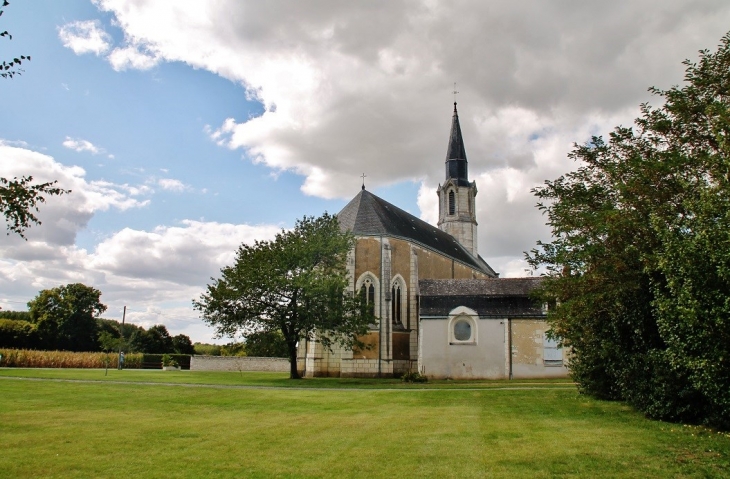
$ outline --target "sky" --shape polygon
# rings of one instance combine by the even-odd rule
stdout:
[[[511,1],[383,1],[101,0],[11,0],[0,19],[0,31],[8,30],[13,39],[0,38],[0,61],[30,54],[21,76],[0,80],[0,177],[32,176],[38,181],[56,181],[73,193],[50,199],[39,207],[42,224],[28,229],[25,240],[14,234],[0,236],[0,308],[19,311],[42,290],[80,281],[101,291],[107,318],[121,320],[126,305],[126,321],[145,327],[163,323],[173,335],[186,334],[194,341],[224,343],[191,306],[225,265],[231,265],[240,244],[269,239],[305,215],[339,212],[360,190],[363,179],[368,190],[434,225],[438,216],[436,189],[443,177],[453,104],[457,100],[471,179],[477,183],[478,252],[503,278],[527,275],[524,252],[551,238],[531,189],[578,167],[567,155],[575,145],[634,121],[641,103],[662,104],[646,90],[652,86],[664,89],[683,83],[684,59],[697,60],[699,49],[714,50],[730,27],[730,2],[719,0]]]

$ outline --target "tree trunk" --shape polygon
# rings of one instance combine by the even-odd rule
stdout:
[[[292,343],[287,340],[287,345],[289,350],[290,370],[290,379],[302,379],[298,372],[297,365],[297,347],[296,342]]]

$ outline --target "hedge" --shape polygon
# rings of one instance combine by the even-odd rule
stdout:
[[[162,369],[162,360],[163,354],[146,354],[142,354],[142,363],[141,367],[144,369]],[[178,362],[182,370],[189,370],[190,368],[191,356],[184,354],[168,354],[168,356]]]

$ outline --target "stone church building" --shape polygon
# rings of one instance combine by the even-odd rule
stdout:
[[[436,191],[439,198],[438,228],[429,224],[362,188],[338,215],[341,225],[355,234],[356,245],[348,255],[348,267],[351,291],[363,295],[378,319],[362,341],[372,347],[362,349],[324,348],[316,341],[302,341],[299,346],[298,367],[303,376],[368,377],[394,377],[410,371],[419,372],[431,378],[476,379],[567,376],[561,350],[546,337],[545,310],[528,299],[529,292],[540,282],[537,278],[502,279],[479,255],[475,204],[478,186],[468,180],[468,164],[455,102],[445,164],[445,181]]]

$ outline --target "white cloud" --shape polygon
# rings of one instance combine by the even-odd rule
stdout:
[[[160,59],[154,55],[140,51],[139,47],[130,45],[122,48],[115,48],[107,57],[114,70],[119,71],[130,69],[147,70],[157,65]]]
[[[200,296],[211,277],[218,276],[221,267],[232,264],[237,249],[241,244],[274,237],[280,230],[279,225],[253,225],[184,220],[175,226],[159,226],[150,231],[126,228],[107,234],[89,252],[75,244],[76,233],[84,229],[95,213],[112,208],[123,210],[145,207],[150,201],[137,198],[153,192],[148,185],[115,184],[107,181],[86,181],[83,168],[62,165],[49,156],[26,149],[7,146],[7,141],[0,139],[0,169],[6,177],[32,175],[37,182],[57,180],[60,187],[73,190],[71,194],[51,198],[40,206],[39,217],[43,224],[26,230],[27,242],[15,235],[5,236],[0,241],[0,306],[9,309],[19,309],[41,290],[75,282],[91,285],[102,291],[102,301],[110,307],[107,317],[120,319],[122,305],[130,306],[129,322],[137,320],[145,327],[164,322],[173,334],[188,334],[196,340],[212,340],[212,330],[204,326],[191,306],[191,300]]]
[[[90,20],[86,21],[78,21],[70,23],[58,28],[59,37],[65,47],[72,49],[76,54],[93,53],[97,55],[103,54],[110,48],[111,42],[111,37],[103,29],[98,20]]]
[[[356,178],[365,169],[372,186],[429,178],[430,183],[437,181],[448,132],[450,92],[456,80],[471,169],[477,174],[507,165],[522,170],[534,168],[535,137],[552,138],[557,134],[544,125],[557,124],[559,133],[565,130],[561,122],[593,124],[601,117],[648,100],[646,88],[654,83],[665,87],[682,80],[682,58],[694,56],[698,48],[714,45],[725,31],[730,4],[718,0],[618,2],[607,5],[585,2],[577,5],[535,1],[497,4],[467,0],[447,5],[428,1],[351,3],[313,2],[283,6],[275,2],[206,2],[151,0],[96,0],[100,9],[112,13],[130,45],[145,52],[151,64],[158,61],[183,62],[244,84],[248,95],[263,102],[266,111],[259,117],[247,119],[222,119],[219,127],[206,127],[207,134],[221,146],[244,149],[251,160],[278,170],[291,170],[306,177],[301,190],[312,196],[348,198],[355,193]],[[571,141],[584,142],[588,137],[573,137]]]
[[[696,50],[713,47],[727,30],[730,3],[722,0],[664,0],[597,2],[491,2],[460,0],[446,4],[428,0],[353,2],[262,2],[169,0],[93,0],[99,9],[113,16],[112,24],[122,30],[125,42],[114,49],[97,23],[98,48],[68,46],[78,53],[88,51],[105,56],[114,69],[147,69],[162,62],[180,62],[218,75],[245,86],[247,97],[260,100],[265,112],[256,118],[221,118],[203,131],[220,146],[243,151],[249,160],[268,166],[273,172],[292,171],[305,177],[301,188],[305,194],[328,198],[350,198],[359,191],[360,173],[368,174],[368,188],[408,181],[420,182],[418,204],[425,219],[436,222],[436,185],[443,180],[443,163],[451,117],[451,91],[456,80],[460,116],[472,178],[478,185],[479,251],[504,276],[519,275],[524,269],[521,253],[549,235],[529,190],[576,167],[566,156],[574,142],[583,143],[594,134],[607,134],[614,125],[631,123],[641,102],[650,101],[647,86],[666,88],[683,81],[683,58],[697,59]],[[197,228],[191,222],[175,230],[165,225],[154,231],[123,230],[106,239],[96,261],[106,277],[124,278],[125,288],[160,296],[176,279],[154,277],[154,261],[165,267],[163,243]],[[87,183],[86,189],[102,188],[94,198],[100,207],[138,207],[152,187],[166,188],[159,180],[146,186]],[[150,254],[136,260],[153,280],[133,276],[133,267],[113,252],[134,246],[136,240]],[[192,271],[175,249],[170,256],[182,261],[183,279]],[[37,253],[52,256],[58,251],[39,248]],[[72,38],[92,38],[77,32]],[[19,267],[15,275],[27,274]]]
[[[158,179],[157,184],[164,190],[177,192],[181,192],[187,190],[187,186],[180,181],[175,179],[163,178],[165,179]]]
[[[50,156],[27,149],[7,146],[0,143],[0,169],[5,177],[17,177],[31,175],[36,182],[58,181],[58,186],[73,192],[62,196],[49,198],[46,203],[40,205],[40,211],[37,215],[43,225],[31,227],[26,233],[29,242],[36,241],[49,244],[51,247],[70,246],[74,244],[77,233],[86,226],[95,212],[115,208],[121,210],[144,207],[150,201],[132,198],[150,191],[147,186],[135,187],[102,181],[85,181],[85,170],[77,166],[66,166],[57,162]],[[25,247],[26,243],[13,236],[9,236],[6,246],[11,249]]]
[[[27,242],[11,239],[15,247],[0,243],[0,289],[6,297],[18,303],[29,300],[41,290],[72,282],[80,282],[93,286],[103,292],[102,301],[111,307],[105,317],[120,318],[123,305],[129,306],[130,310],[127,320],[148,327],[154,324],[164,323],[173,334],[188,334],[195,340],[210,340],[213,332],[203,324],[191,306],[191,300],[199,297],[212,277],[217,276],[221,267],[232,264],[236,250],[243,243],[272,238],[280,229],[273,225],[252,226],[190,221],[183,221],[180,226],[170,227],[161,226],[150,232],[125,228],[100,242],[92,253],[74,246],[53,247],[43,241],[31,239]],[[16,304],[10,309],[21,309]]]
[[[62,144],[65,147],[73,150],[78,152],[82,152],[87,151],[95,155],[100,153],[104,153],[106,151],[104,149],[96,146],[87,140],[79,139],[74,139],[67,136],[65,140]],[[113,155],[109,155],[109,156],[113,158]]]

